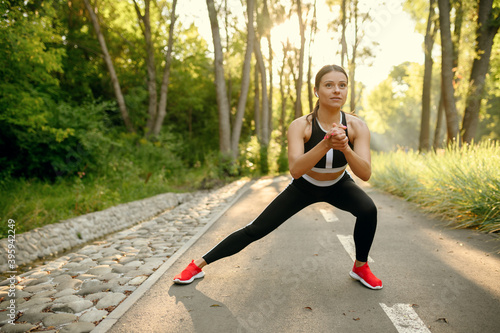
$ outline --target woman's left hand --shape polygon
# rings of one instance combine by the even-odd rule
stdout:
[[[346,126],[340,125],[334,123],[332,129],[326,134],[325,139],[329,147],[335,150],[344,151],[349,147],[349,140],[346,134],[345,129],[346,131]]]

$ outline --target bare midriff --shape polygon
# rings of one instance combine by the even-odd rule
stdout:
[[[307,175],[319,181],[323,181],[334,180],[338,178],[345,170],[345,167],[344,169],[338,172],[332,173],[320,173],[310,170],[308,173],[307,171]]]

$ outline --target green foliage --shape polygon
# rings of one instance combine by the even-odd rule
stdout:
[[[367,123],[372,133],[372,145],[375,150],[389,151],[398,146],[402,147],[417,148],[420,128],[421,116],[421,98],[423,70],[423,66],[415,63],[404,63],[394,67],[389,77],[380,83],[371,93],[366,99],[365,106],[360,114]],[[437,105],[439,101],[439,90],[433,89],[432,99],[433,103],[432,113],[434,118],[437,111]],[[436,77],[433,80],[433,87],[439,86],[439,73],[434,73]]]
[[[500,232],[500,177],[498,171],[500,167],[500,143],[492,141],[485,141],[480,144],[460,147],[454,146],[436,153],[419,154],[412,150],[407,151],[401,150],[390,153],[373,153],[373,174],[370,182],[377,187],[406,199],[417,203],[424,209],[447,219],[454,227],[470,227],[489,232]]]
[[[6,158],[0,161],[4,169],[9,171],[12,176],[22,175],[30,177],[36,176],[40,178],[53,179],[59,176],[70,175],[87,168],[94,169],[98,167],[100,156],[106,155],[112,143],[111,139],[105,135],[108,130],[106,111],[114,109],[114,103],[110,102],[90,103],[79,106],[71,106],[65,102],[44,111],[44,125],[32,130],[28,123],[15,126],[16,118],[3,118],[3,125],[7,130],[1,134],[9,139],[9,148]],[[6,140],[1,143],[7,144]]]
[[[153,141],[147,140],[134,134],[124,134],[115,138],[112,143],[101,131],[92,132],[91,125],[86,125],[87,141],[82,139],[72,155],[61,164],[58,177],[52,182],[38,179],[10,178],[4,179],[0,184],[0,219],[14,218],[17,222],[18,232],[23,232],[68,218],[104,209],[118,204],[146,198],[161,193],[183,190],[191,191],[196,189],[190,184],[202,182],[188,179],[200,177],[197,173],[187,171],[182,161],[174,152],[177,141],[173,134],[162,135]],[[6,235],[5,225],[0,227],[0,238]],[[80,161],[91,161],[94,157],[94,162],[83,165]],[[76,129],[74,138],[78,137],[80,129]],[[63,112],[74,109],[67,107]],[[69,170],[79,170],[70,173]],[[86,122],[93,124],[92,120]]]
[[[492,51],[490,66],[490,73],[487,77],[486,84],[486,93],[487,101],[482,105],[486,106],[481,110],[479,118],[480,122],[478,128],[478,133],[477,137],[481,140],[490,139],[500,140],[500,60],[500,34],[496,34],[495,40]]]
[[[207,56],[207,44],[199,35],[196,29],[193,25],[183,31],[182,44],[176,44],[176,56],[173,60],[168,99],[167,114],[164,124],[170,130],[179,133],[179,148],[177,152],[190,167],[204,162],[207,156],[213,151],[218,150],[218,117],[217,104],[213,82],[214,78],[212,61]],[[169,124],[176,124],[170,127]]]
[[[0,148],[5,154],[0,159],[1,176],[6,176],[21,169],[25,172],[36,172],[38,165],[26,165],[24,157],[29,152],[29,158],[43,153],[39,146],[32,149],[30,139],[35,137],[44,144],[51,140],[60,141],[65,139],[72,132],[66,129],[56,128],[50,125],[50,109],[54,108],[58,95],[58,82],[56,75],[62,72],[61,60],[65,50],[49,47],[51,43],[57,42],[60,38],[54,31],[52,26],[54,13],[49,6],[42,4],[35,10],[19,6],[10,6],[8,2],[2,2],[4,9],[0,24],[0,126],[2,130],[0,134]]]
[[[280,151],[278,159],[278,167],[277,172],[279,173],[283,173],[288,172],[289,169],[288,160],[287,150],[285,149],[280,149]]]

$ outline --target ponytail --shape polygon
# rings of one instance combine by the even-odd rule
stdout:
[[[315,106],[312,112],[308,115],[307,116],[306,118],[309,122],[309,117],[312,117],[312,119],[317,119],[318,115],[319,105],[319,98],[316,102]]]

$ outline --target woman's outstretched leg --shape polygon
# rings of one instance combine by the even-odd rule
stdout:
[[[253,242],[262,238],[277,228],[292,216],[307,206],[315,202],[311,197],[297,188],[293,182],[273,200],[257,218],[245,227],[235,231],[219,243],[201,258],[192,261],[184,271],[174,277],[174,282],[180,284],[188,284],[199,278],[203,277],[204,273],[201,269],[206,265],[223,258],[236,254]]]

